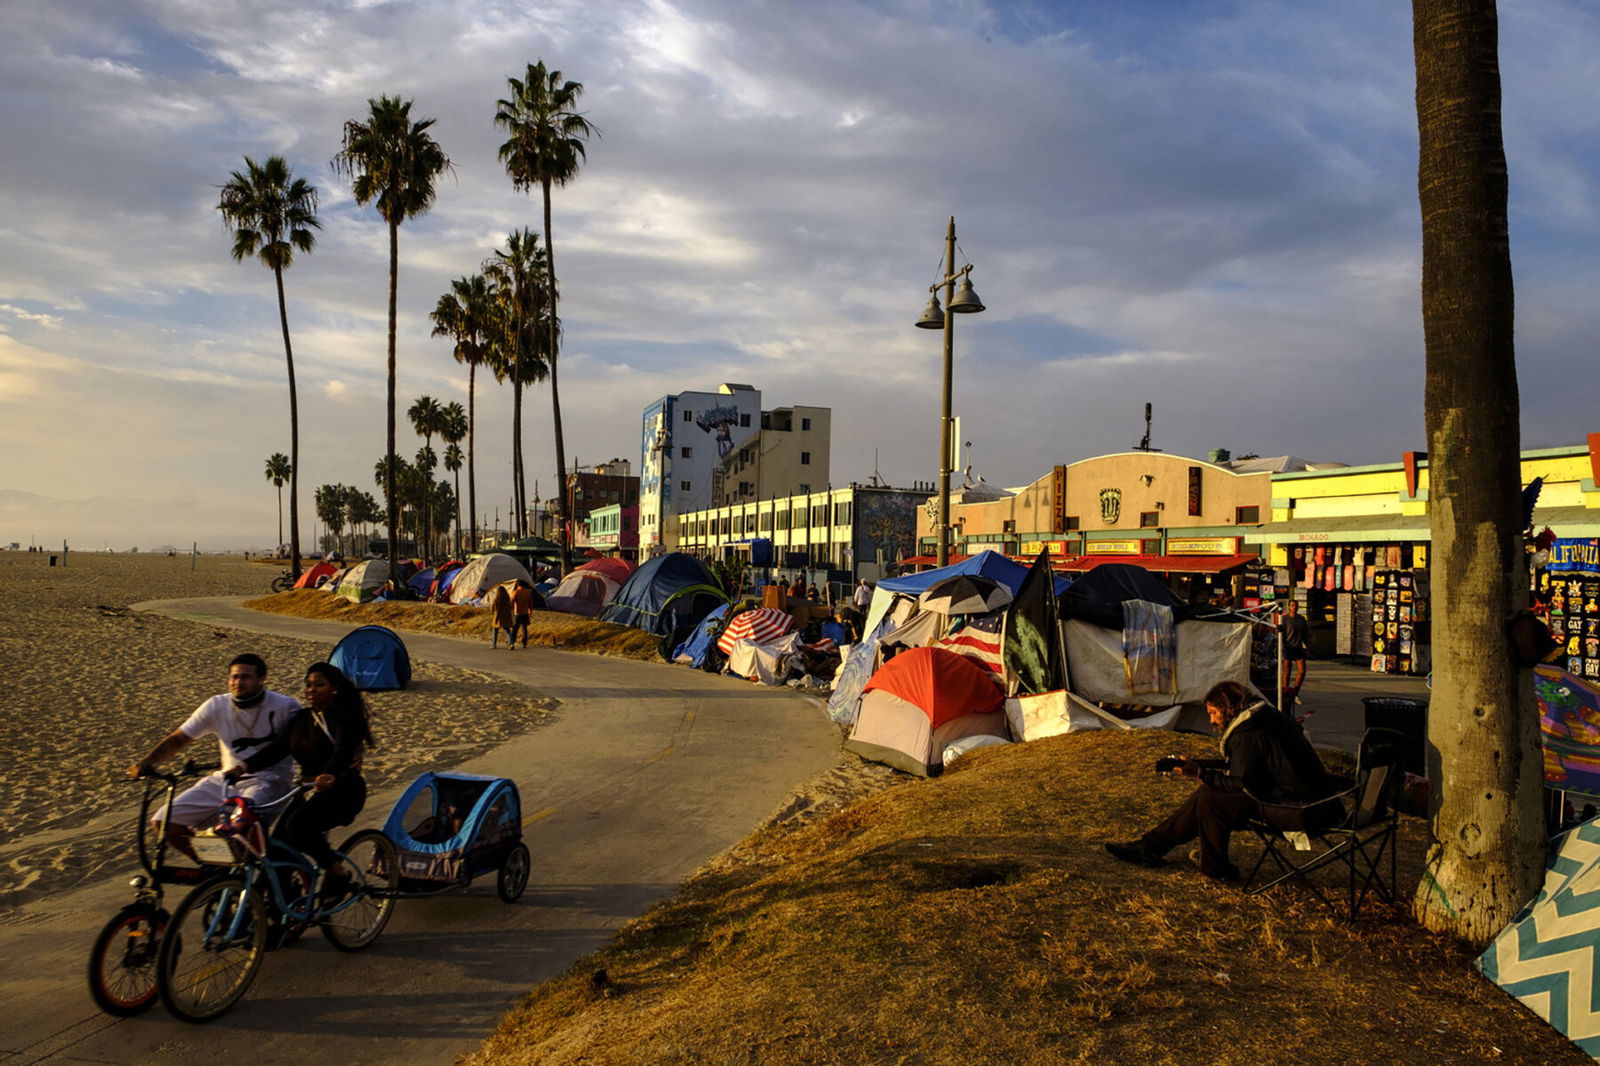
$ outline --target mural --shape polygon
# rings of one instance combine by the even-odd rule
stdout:
[[[856,527],[862,532],[856,543],[857,562],[893,564],[915,554],[918,498],[912,495],[896,493],[858,492],[854,496]]]
[[[695,424],[705,432],[713,435],[718,459],[724,459],[733,448],[732,432],[740,423],[740,411],[736,406],[727,405],[714,407],[701,412],[695,419]]]

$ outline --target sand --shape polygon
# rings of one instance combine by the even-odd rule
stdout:
[[[200,702],[225,689],[226,665],[235,654],[253,650],[269,662],[268,687],[299,698],[304,668],[332,650],[321,644],[244,632],[133,612],[130,603],[183,596],[266,594],[281,568],[227,556],[176,557],[74,552],[63,566],[50,567],[47,553],[0,552],[0,767],[0,915],[42,894],[137,872],[131,847],[141,785],[127,779],[125,768],[181,723]],[[414,683],[405,691],[367,694],[379,748],[367,760],[368,785],[375,790],[406,782],[424,769],[449,769],[550,720],[561,705],[527,686],[493,675],[414,660]],[[839,766],[800,787],[764,822],[764,827],[798,827],[908,778],[842,754]],[[192,750],[209,759],[216,751],[209,737]]]

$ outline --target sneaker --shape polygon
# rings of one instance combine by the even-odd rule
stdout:
[[[1104,845],[1105,850],[1114,857],[1124,862],[1151,868],[1166,866],[1167,861],[1162,855],[1147,848],[1141,840],[1125,843],[1109,842]]]

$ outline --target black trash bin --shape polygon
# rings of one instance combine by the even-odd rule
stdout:
[[[1403,697],[1367,697],[1362,700],[1365,710],[1364,723],[1365,729],[1382,728],[1398,731],[1405,737],[1405,770],[1422,777],[1426,775],[1426,742],[1428,701]]]

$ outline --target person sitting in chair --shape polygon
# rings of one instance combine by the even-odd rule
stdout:
[[[1105,844],[1106,851],[1122,861],[1150,867],[1165,865],[1168,850],[1199,837],[1199,871],[1220,881],[1235,882],[1241,875],[1228,856],[1230,834],[1261,813],[1260,803],[1313,803],[1338,791],[1338,784],[1327,772],[1297,721],[1262,702],[1252,702],[1248,690],[1238,682],[1226,681],[1215,685],[1204,698],[1208,717],[1221,736],[1222,760],[1181,759],[1173,772],[1200,780],[1194,792],[1169,818],[1134,842]],[[1334,800],[1325,809],[1314,807],[1308,812],[1318,825],[1333,825],[1344,815],[1341,806]],[[1296,825],[1280,827],[1291,830],[1317,827]]]

